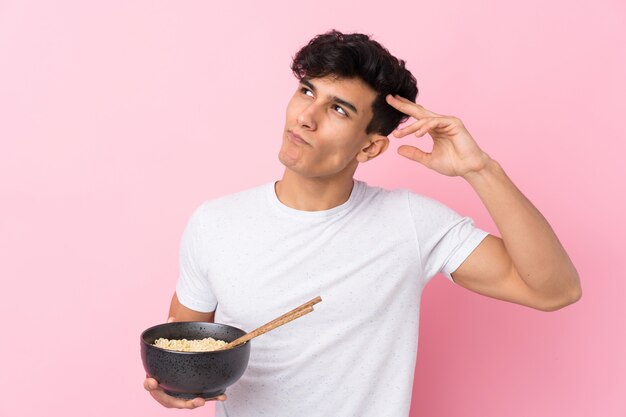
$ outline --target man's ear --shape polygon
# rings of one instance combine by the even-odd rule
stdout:
[[[388,137],[378,134],[374,134],[369,137],[369,141],[367,145],[357,154],[357,158],[358,162],[362,163],[374,158],[383,153],[387,149],[389,145],[389,141]]]

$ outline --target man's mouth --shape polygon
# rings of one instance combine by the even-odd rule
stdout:
[[[289,129],[287,133],[290,140],[296,143],[307,145],[309,145],[310,144],[306,141],[300,136],[296,134],[290,130]]]

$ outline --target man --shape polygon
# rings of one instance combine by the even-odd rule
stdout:
[[[413,102],[417,94],[415,79],[399,60],[366,35],[330,32],[316,37],[297,53],[291,66],[300,83],[288,106],[279,159],[286,169],[280,181],[204,203],[192,216],[181,241],[181,273],[170,308],[170,320],[218,321],[248,330],[320,294],[323,299],[315,312],[254,340],[249,365],[243,377],[218,399],[217,416],[406,416],[409,412],[418,333],[419,302],[423,287],[440,271],[457,284],[484,295],[546,311],[559,309],[578,300],[582,295],[577,272],[546,220],[512,183],[498,163],[481,150],[459,119],[435,113]],[[391,131],[395,137],[430,135],[434,142],[431,153],[403,144],[398,153],[442,174],[463,177],[478,194],[497,226],[502,238],[487,234],[442,204],[406,190],[383,190],[352,178],[358,165],[377,157],[388,148]],[[203,405],[204,399],[184,400],[168,397],[153,378],[146,378],[145,385],[155,399],[166,407],[193,408]],[[416,122],[401,129],[393,130],[410,115]]]

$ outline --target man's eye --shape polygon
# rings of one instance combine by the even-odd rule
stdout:
[[[300,92],[306,95],[307,95],[307,92],[310,92],[312,97],[312,93],[313,94],[311,90],[305,87],[302,87],[300,90]]]
[[[333,106],[334,109],[338,109],[338,113],[339,112],[343,115],[347,116],[347,114],[343,108],[337,105]]]

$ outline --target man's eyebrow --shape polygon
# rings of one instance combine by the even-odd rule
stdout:
[[[333,101],[346,107],[353,111],[356,114],[358,114],[357,108],[351,103],[338,97],[334,96],[329,96],[329,98]],[[314,92],[316,92],[316,87],[306,78],[300,79],[300,83],[306,86],[312,90]]]

